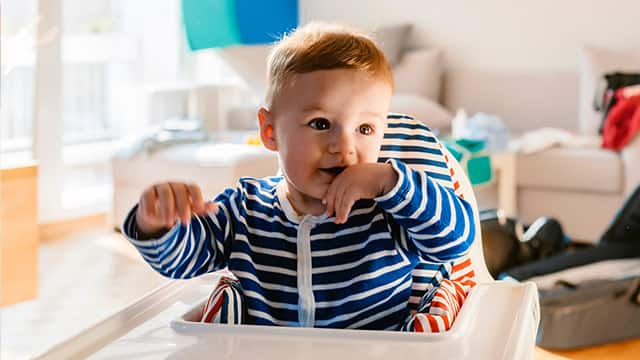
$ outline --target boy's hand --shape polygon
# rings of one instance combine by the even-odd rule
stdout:
[[[390,164],[374,163],[364,163],[348,167],[333,180],[322,202],[326,205],[326,213],[330,216],[335,212],[335,222],[337,224],[346,222],[349,212],[356,201],[360,199],[371,199],[380,196],[389,192],[398,181],[398,176],[393,168]]]
[[[194,184],[190,184],[171,182],[156,184],[146,189],[141,196],[136,215],[136,221],[138,228],[142,233],[147,235],[159,233],[162,230],[173,227],[177,219],[185,225],[189,223],[193,214],[203,215],[209,212],[217,212],[217,205],[212,202],[204,202],[200,188]]]

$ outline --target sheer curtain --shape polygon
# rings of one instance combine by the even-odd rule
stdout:
[[[111,206],[112,189],[109,159],[122,140],[141,136],[166,119],[154,119],[147,102],[147,93],[158,88],[182,88],[200,84],[238,84],[239,80],[214,50],[188,51],[184,37],[179,0],[3,0],[2,5],[2,91],[0,137],[1,162],[20,161],[33,158],[39,162],[39,219],[42,224],[67,218],[109,211]]]

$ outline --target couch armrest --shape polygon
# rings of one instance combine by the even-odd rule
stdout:
[[[145,90],[145,96],[144,100],[145,108],[145,117],[148,125],[161,125],[166,121],[173,118],[182,118],[188,116],[188,100],[191,87],[181,84],[172,84],[168,86],[156,87],[150,87]]]
[[[621,152],[624,168],[624,193],[625,197],[630,195],[640,184],[640,134],[638,134]]]
[[[227,85],[201,85],[193,88],[190,94],[189,101],[189,116],[197,119],[201,121],[204,131],[208,133],[213,133],[219,131],[225,131],[229,129],[229,111],[243,102],[243,89],[237,86]],[[248,97],[244,96],[245,101]]]

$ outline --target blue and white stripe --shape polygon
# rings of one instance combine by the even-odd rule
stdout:
[[[130,213],[123,226],[124,231],[146,260],[159,273],[172,278],[189,278],[227,267],[239,279],[245,298],[248,323],[270,325],[374,329],[397,329],[409,313],[409,302],[415,304],[426,290],[449,276],[452,262],[467,254],[475,232],[470,205],[455,195],[447,165],[437,140],[424,124],[405,116],[391,115],[379,161],[388,161],[398,174],[399,180],[393,190],[381,198],[357,201],[346,224],[335,224],[333,216],[297,216],[281,190],[282,177],[259,179],[243,178],[235,189],[228,189],[214,199],[219,205],[218,214],[213,216],[195,216],[188,227],[178,224],[159,239],[136,240],[135,207]]]

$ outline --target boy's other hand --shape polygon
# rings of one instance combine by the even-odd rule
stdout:
[[[394,187],[398,180],[398,176],[393,168],[391,164],[381,163],[365,163],[353,165],[348,167],[333,180],[322,202],[326,205],[326,213],[330,216],[335,213],[335,223],[337,224],[346,222],[350,211],[355,202],[360,199],[371,199],[386,194]]]
[[[217,213],[217,205],[213,202],[203,200],[202,194],[200,189],[197,185],[175,182],[162,183],[151,186],[144,191],[140,198],[139,204],[136,215],[136,222],[139,230],[144,234],[155,234],[165,229],[173,227],[177,219],[183,224],[187,225],[194,214],[203,215],[210,212]]]

